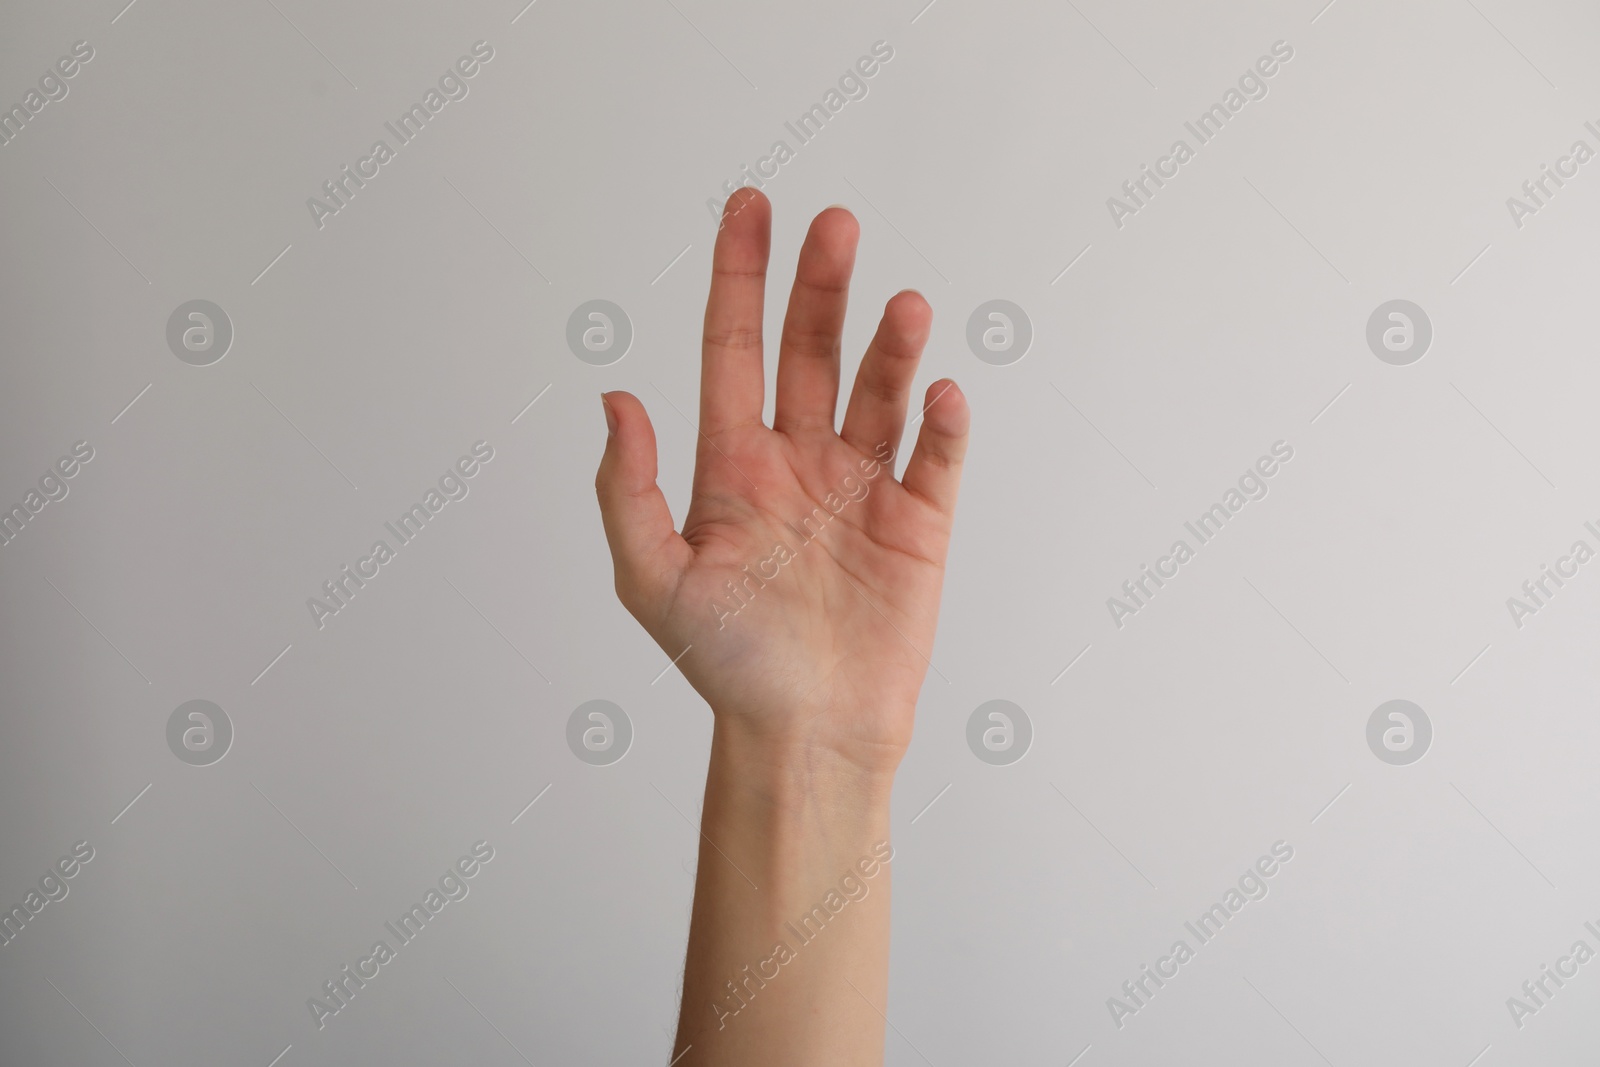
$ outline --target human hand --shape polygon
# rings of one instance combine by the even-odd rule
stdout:
[[[710,705],[719,726],[785,757],[830,754],[868,772],[893,771],[910,740],[916,699],[928,668],[969,420],[966,399],[951,380],[929,387],[917,442],[900,481],[893,479],[894,457],[905,425],[909,390],[930,330],[931,307],[910,289],[891,297],[858,371],[840,431],[835,433],[842,328],[860,225],[845,208],[828,208],[814,219],[800,253],[780,343],[773,426],[764,425],[763,304],[772,208],[764,195],[745,187],[729,198],[716,242],[704,329],[699,428],[691,503],[680,535],[658,485],[654,429],[641,401],[625,391],[603,394],[609,433],[595,483],[621,601]]]

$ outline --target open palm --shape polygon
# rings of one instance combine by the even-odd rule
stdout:
[[[730,197],[717,240],[703,338],[699,433],[691,504],[680,535],[658,486],[654,430],[640,400],[622,391],[603,396],[610,432],[596,483],[620,599],[719,716],[771,739],[816,744],[862,765],[893,767],[909,742],[917,695],[928,668],[969,417],[964,397],[951,381],[936,382],[928,389],[917,444],[898,482],[893,463],[906,422],[910,387],[928,334],[932,311],[920,295],[908,290],[891,298],[859,369],[840,431],[835,432],[842,332],[859,228],[849,211],[832,207],[816,217],[803,244],[781,339],[773,426],[765,426],[762,318],[772,210],[763,194],[743,188]]]

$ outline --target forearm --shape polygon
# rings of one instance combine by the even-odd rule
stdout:
[[[684,979],[680,1025],[673,1051],[679,1067],[863,1065],[882,1063],[889,937],[888,807],[892,768],[862,768],[808,745],[753,738],[719,720],[713,741],[703,814],[697,878]]]

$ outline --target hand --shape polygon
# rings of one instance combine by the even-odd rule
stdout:
[[[763,301],[770,242],[771,205],[761,193],[745,187],[728,199],[713,255],[713,275],[704,323],[698,447],[690,506],[680,536],[658,486],[654,430],[641,401],[625,391],[602,394],[609,432],[596,483],[619,599],[663,649],[713,709],[719,732],[730,730],[783,752],[828,753],[864,770],[892,772],[910,740],[915,704],[929,662],[969,420],[965,397],[948,379],[929,387],[917,443],[899,482],[893,474],[911,386],[930,329],[931,307],[910,289],[891,297],[858,371],[840,432],[835,432],[842,330],[860,225],[845,208],[828,208],[814,219],[801,250],[780,344],[773,427],[764,425]]]

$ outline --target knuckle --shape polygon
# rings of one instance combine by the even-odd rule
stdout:
[[[745,350],[761,347],[762,335],[759,329],[747,327],[707,327],[704,338],[706,345],[727,350]]]
[[[900,381],[885,374],[870,374],[862,377],[860,387],[865,396],[876,402],[887,405],[898,405],[904,402],[908,391]]]
[[[838,355],[841,348],[841,342],[837,331],[823,327],[800,327],[786,325],[782,333],[781,344],[786,349],[822,355]]]
[[[808,290],[814,293],[829,296],[836,296],[848,294],[849,289],[849,279],[826,279],[802,278],[799,283]]]

